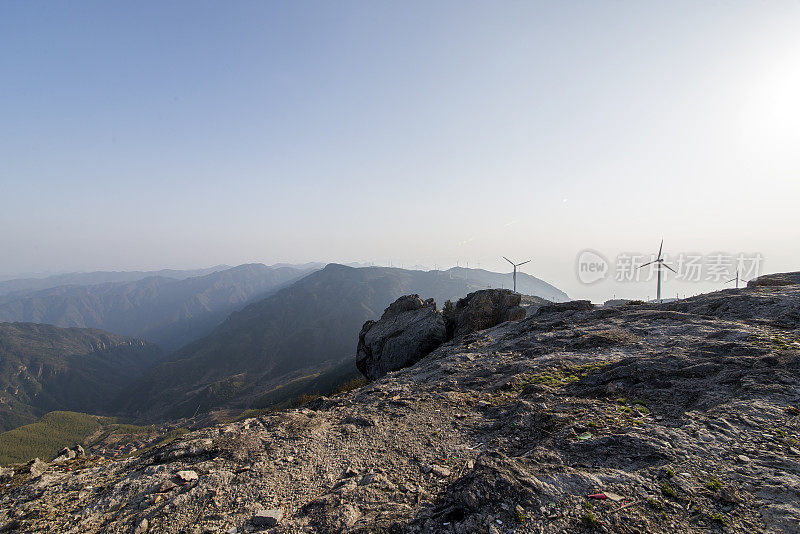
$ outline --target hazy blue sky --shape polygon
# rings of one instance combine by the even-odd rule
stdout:
[[[361,261],[446,267],[457,263],[504,270],[501,254],[534,261],[524,269],[555,284],[575,297],[654,296],[653,284],[579,284],[575,274],[575,255],[592,247],[613,261],[620,252],[655,252],[663,235],[668,253],[761,252],[767,272],[800,268],[800,2],[265,2],[39,2],[7,0],[0,9],[0,273],[205,266],[249,262]],[[719,287],[717,283],[671,285],[669,291],[693,292]]]

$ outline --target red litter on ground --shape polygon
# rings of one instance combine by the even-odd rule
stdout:
[[[603,493],[597,493],[595,494],[591,494],[587,496],[587,498],[596,499],[602,500],[607,498],[607,496]]]

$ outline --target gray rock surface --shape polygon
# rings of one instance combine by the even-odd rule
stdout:
[[[507,289],[487,289],[474,292],[456,302],[453,329],[453,336],[457,337],[495,326],[504,322],[524,319],[526,314],[525,309],[520,306],[522,296]]]
[[[748,281],[747,286],[750,287],[755,287],[762,286],[767,287],[795,285],[800,284],[800,273],[777,273],[771,274],[763,275],[755,279]]]
[[[431,299],[424,301],[417,295],[407,295],[399,298],[388,307],[378,321],[367,321],[360,332],[357,349],[356,364],[361,373],[369,379],[376,379],[391,371],[395,371],[414,364],[445,342],[446,334],[444,320],[437,310],[435,302]]]
[[[592,310],[594,306],[589,300],[574,300],[562,303],[556,303],[540,307],[537,312],[537,314],[543,314],[558,313],[570,311],[572,312]]]
[[[702,532],[795,533],[800,531],[800,319],[791,312],[800,308],[800,285],[726,290],[673,303],[550,312],[507,323],[448,342],[412,366],[322,403],[196,430],[137,456],[115,460],[76,458],[35,478],[18,468],[9,486],[0,488],[0,531],[129,534],[147,518],[150,533],[252,532],[251,518],[263,507],[285,512],[274,533],[396,532],[401,533],[651,533]],[[197,481],[159,492],[162,483],[184,469],[197,473]],[[609,497],[601,501],[586,498],[600,491]],[[598,524],[586,522],[590,512]]]

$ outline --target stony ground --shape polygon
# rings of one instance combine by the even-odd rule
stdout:
[[[648,305],[589,310],[543,309],[533,317],[466,336],[447,344],[411,368],[391,374],[359,390],[333,398],[321,398],[302,408],[196,431],[134,459],[111,461],[86,458],[50,466],[38,478],[18,471],[0,483],[0,532],[378,532],[800,532],[800,285],[730,290],[661,306]]]

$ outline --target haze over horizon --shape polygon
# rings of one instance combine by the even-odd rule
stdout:
[[[762,272],[798,270],[800,255],[796,248],[800,183],[800,40],[800,2],[584,4],[439,2],[435,4],[309,3],[151,3],[137,4],[10,2],[0,5],[0,107],[4,128],[0,129],[0,273],[181,269],[248,263],[364,262],[446,269],[457,264],[508,272],[502,255],[518,261],[534,259],[522,270],[557,286],[574,298],[655,297],[655,282],[581,284],[576,274],[576,258],[583,249],[595,249],[612,262],[620,253],[654,254],[662,238],[668,255],[760,254]],[[665,284],[664,297],[732,287],[713,280]]]

